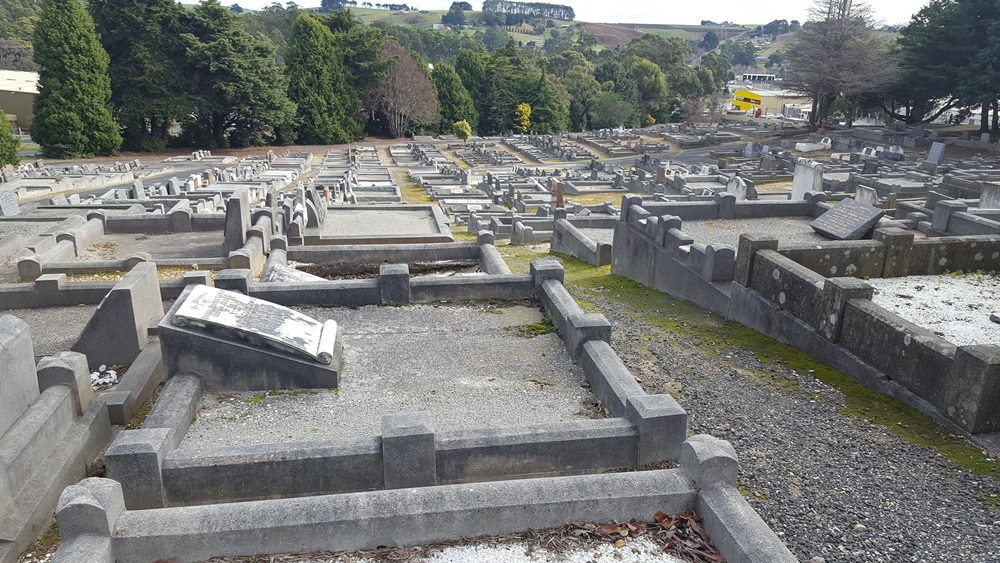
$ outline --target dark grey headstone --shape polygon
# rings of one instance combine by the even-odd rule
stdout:
[[[879,171],[879,167],[877,163],[873,161],[865,161],[862,173],[868,175],[873,174],[877,174]]]
[[[8,190],[0,190],[0,216],[12,216],[20,213],[20,209],[17,202],[17,196],[12,190],[6,189]]]
[[[875,225],[884,215],[886,211],[851,200],[844,200],[809,224],[816,232],[838,240],[854,240],[861,239],[870,232]]]

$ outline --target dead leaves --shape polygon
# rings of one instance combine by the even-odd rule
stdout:
[[[613,542],[616,548],[623,548],[626,544],[625,538],[644,536],[663,545],[663,550],[668,553],[684,560],[699,563],[725,563],[725,559],[713,545],[709,535],[701,524],[701,519],[691,511],[674,517],[658,511],[654,516],[654,523],[649,524],[635,521],[613,524],[596,525],[592,524],[571,524],[573,536],[588,538],[593,537]]]

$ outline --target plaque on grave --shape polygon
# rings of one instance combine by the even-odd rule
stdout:
[[[842,201],[809,224],[816,232],[837,240],[857,240],[862,238],[870,232],[876,224],[884,215],[886,211],[848,199]]]
[[[187,288],[159,325],[164,362],[171,374],[185,371],[201,374],[208,389],[248,390],[332,387],[337,387],[342,353],[341,336],[336,321],[321,322],[288,308],[241,294],[203,285],[194,285]]]
[[[20,213],[20,209],[17,200],[18,199],[16,194],[13,190],[5,189],[0,189],[0,216],[12,216]]]

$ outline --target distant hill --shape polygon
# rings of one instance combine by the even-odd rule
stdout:
[[[712,31],[723,41],[745,34],[746,28],[716,26],[653,24],[637,24],[619,23],[615,24],[603,23],[582,23],[587,32],[597,37],[599,44],[611,48],[625,44],[648,33],[668,37],[677,37],[692,41],[700,41],[707,32]]]

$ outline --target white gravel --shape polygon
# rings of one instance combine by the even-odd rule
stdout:
[[[704,221],[683,221],[681,230],[690,236],[697,242],[705,244],[724,244],[737,247],[740,235],[745,233],[777,237],[783,244],[809,242],[827,242],[827,238],[815,232],[809,225],[812,219],[803,217],[779,217],[777,218],[735,219]]]
[[[380,435],[382,415],[429,410],[436,431],[476,428],[502,428],[590,418],[593,395],[583,387],[582,368],[572,363],[558,334],[553,333],[527,338],[517,335],[517,327],[536,323],[543,318],[538,307],[517,306],[495,309],[460,306],[413,306],[409,307],[305,308],[300,311],[319,320],[336,319],[344,333],[344,353],[341,383],[338,390],[323,389],[291,392],[205,394],[197,420],[182,442],[181,448],[200,449],[237,444],[260,444]]]
[[[556,553],[542,549],[530,552],[525,544],[516,543],[493,546],[459,546],[447,548],[426,558],[426,563],[529,563],[558,561],[569,563],[681,563],[681,560],[661,552],[661,547],[645,538],[640,538],[627,543],[622,549],[606,543]],[[365,558],[356,560],[357,563],[375,563],[379,560]]]
[[[580,231],[594,242],[601,243],[613,244],[614,234],[614,229],[583,228],[580,229]]]
[[[956,345],[991,344],[1000,344],[1000,324],[990,321],[990,314],[1000,314],[1000,274],[971,274],[959,275],[945,274],[933,276],[912,276],[900,278],[876,279],[866,280],[875,288],[874,303],[916,324],[928,329]]]

